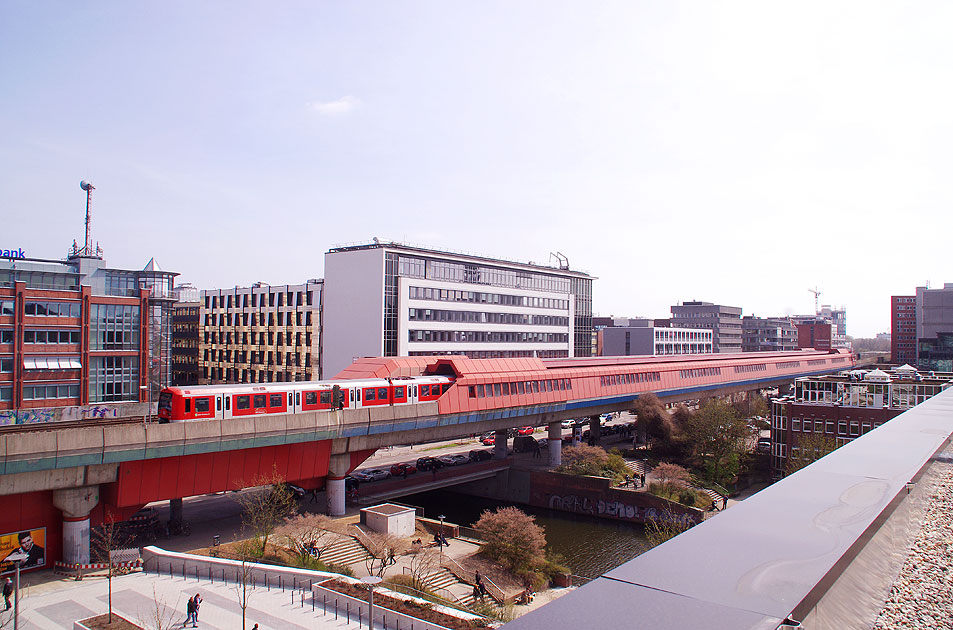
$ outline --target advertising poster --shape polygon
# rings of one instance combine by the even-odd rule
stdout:
[[[0,535],[0,574],[13,572],[15,568],[14,563],[7,560],[10,556],[19,553],[24,553],[28,557],[20,565],[21,571],[42,567],[46,564],[45,550],[46,544],[46,528],[40,528]]]

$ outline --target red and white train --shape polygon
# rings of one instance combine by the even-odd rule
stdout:
[[[167,387],[161,391],[158,402],[158,415],[161,422],[195,420],[216,418],[223,419],[255,415],[296,413],[320,410],[341,409],[354,409],[435,401],[453,385],[453,379],[445,376],[408,377],[349,380],[322,382],[317,381],[259,384],[188,386]]]

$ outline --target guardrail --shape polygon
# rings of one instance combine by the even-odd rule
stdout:
[[[447,569],[462,581],[468,584],[474,585],[476,581],[476,577],[470,578],[470,573],[449,556],[444,556],[442,566]],[[506,603],[506,595],[491,579],[484,575],[480,578],[486,590],[495,601],[501,605]]]

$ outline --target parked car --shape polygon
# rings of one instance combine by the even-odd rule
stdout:
[[[484,461],[492,459],[494,453],[490,450],[477,449],[469,451],[468,457],[470,461],[475,462]]]
[[[368,481],[377,481],[387,479],[391,477],[391,473],[388,469],[380,468],[374,468],[372,469],[368,469],[363,471],[366,476]]]
[[[541,449],[545,449],[548,448],[548,438],[544,437],[543,437],[536,440]]]
[[[416,462],[417,471],[424,471],[437,470],[443,467],[445,465],[439,459],[429,456],[423,456],[425,457],[418,458]]]
[[[495,432],[489,432],[480,437],[480,442],[485,446],[491,446],[495,444]]]
[[[576,421],[577,420],[571,419],[566,419],[568,420],[563,420],[561,423],[562,428],[571,428],[575,425]]]
[[[296,498],[300,499],[305,497],[306,491],[299,486],[292,484],[288,484],[288,487]]]
[[[390,471],[391,476],[396,477],[401,477],[405,475],[415,474],[417,472],[417,468],[413,463],[406,462],[402,463],[396,463],[391,466]]]
[[[530,426],[525,426],[517,429],[516,431],[517,435],[523,436],[530,435],[534,432],[534,427]]]
[[[350,476],[354,479],[358,480],[359,482],[363,482],[372,481],[366,470],[355,470],[350,473]]]
[[[453,466],[465,464],[470,462],[468,456],[460,454],[454,454],[450,455],[445,455],[438,458],[438,460],[448,466]]]
[[[770,452],[771,448],[771,438],[759,438],[755,451],[765,453]]]

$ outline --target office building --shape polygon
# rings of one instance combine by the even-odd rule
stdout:
[[[891,296],[891,362],[898,365],[906,364],[917,365],[916,296]]]
[[[316,380],[321,377],[320,366],[321,309],[323,296],[323,281],[309,280],[299,285],[271,285],[257,283],[250,287],[202,291],[200,297],[200,322],[201,330],[199,364],[199,378],[202,383],[254,383]]]
[[[592,356],[592,276],[570,269],[564,261],[557,268],[390,243],[375,243],[335,248],[325,254],[325,290],[323,355],[323,373],[330,378],[362,356],[405,356],[464,354],[472,358]]]
[[[686,329],[645,325],[643,326],[621,326],[607,327],[602,330],[602,355],[607,356],[704,354],[713,352],[713,331],[708,329]]]
[[[813,320],[803,318],[800,322],[796,323],[798,348],[802,349],[811,348],[819,350],[830,350],[832,347],[832,324],[828,321],[820,317]]]
[[[742,321],[742,352],[792,351],[798,349],[798,331],[791,319],[786,317],[766,318],[761,318],[753,316],[743,316]]]
[[[672,326],[677,328],[700,329],[710,329],[713,334],[713,351],[717,353],[736,353],[742,351],[742,326],[741,319],[742,309],[738,307],[719,305],[710,302],[690,301],[671,307],[672,319]]]
[[[191,385],[199,383],[200,327],[200,319],[201,303],[197,301],[176,302],[173,306],[172,374],[171,379],[171,385]]]
[[[32,409],[84,405],[88,403],[157,400],[159,391],[171,381],[172,293],[175,273],[161,270],[153,258],[141,271],[107,268],[100,248],[78,248],[75,244],[65,261],[32,258],[0,259],[0,409]]]
[[[795,381],[794,394],[772,400],[772,442],[771,459],[774,470],[780,474],[786,469],[788,456],[795,455],[806,444],[817,449],[820,437],[833,445],[840,446],[876,428],[896,416],[953,385],[953,373],[922,373],[905,364],[888,372],[880,370],[867,371],[859,370],[833,375],[800,378]]]

